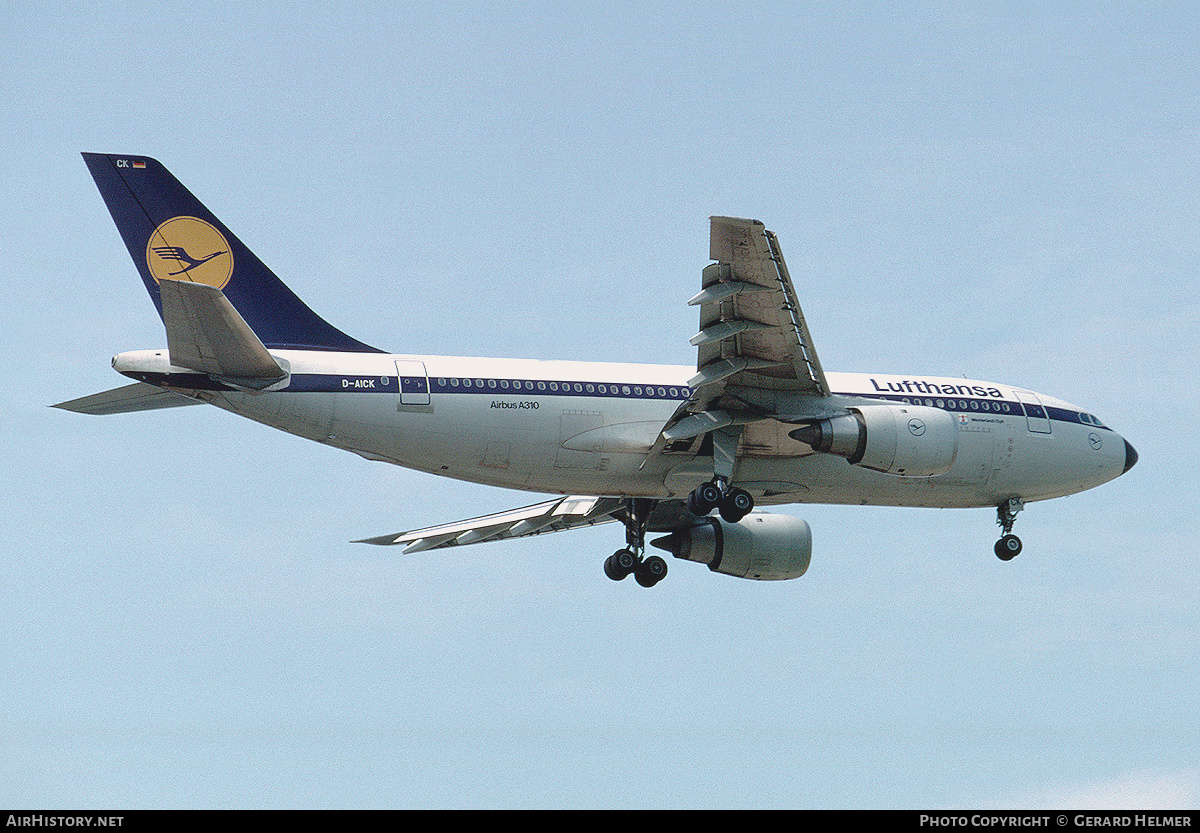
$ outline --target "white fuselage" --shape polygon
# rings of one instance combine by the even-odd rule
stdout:
[[[126,375],[179,390],[256,421],[378,460],[472,482],[545,493],[656,497],[682,496],[713,475],[712,462],[687,443],[647,457],[664,424],[688,398],[693,367],[282,350],[272,352],[291,373],[266,391],[196,390],[190,381],[205,377],[168,364],[166,350],[120,354],[113,366]],[[745,427],[733,480],[756,495],[758,504],[833,503],[945,507],[990,507],[1015,496],[1028,501],[1052,498],[1095,487],[1121,474],[1127,464],[1124,439],[1081,409],[1052,397],[993,383],[937,377],[827,373],[836,404],[906,403],[946,409],[955,417],[957,448],[951,469],[935,477],[903,477],[861,468],[787,437],[794,425],[768,420]]]

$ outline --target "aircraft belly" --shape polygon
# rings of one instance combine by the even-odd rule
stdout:
[[[397,403],[394,399],[367,394],[343,396],[338,409],[338,443],[367,456],[371,455],[410,468],[465,480],[509,487],[526,488],[530,473],[530,460],[535,457],[539,427],[535,424],[497,426],[479,418],[477,410],[460,401],[436,401],[431,407],[411,408]]]
[[[285,392],[262,392],[223,391],[219,392],[205,392],[200,395],[212,404],[247,418],[308,439],[325,441],[333,415],[332,395],[322,395],[319,399],[313,394],[298,395]]]
[[[745,456],[739,459],[735,477],[738,484],[759,496],[759,502],[764,504],[789,502],[942,507],[971,507],[995,505],[999,498],[994,491],[995,443],[1009,439],[999,420],[996,426],[976,427],[968,431],[960,430],[954,463],[946,473],[931,477],[906,477],[878,472],[852,464],[837,456],[809,452],[793,456]],[[683,471],[674,472],[675,491],[683,491]],[[699,482],[704,467],[700,466],[693,477]]]
[[[477,483],[552,493],[619,494],[659,497],[680,496],[712,475],[710,458],[690,458],[681,469],[679,458],[668,454],[648,466],[642,466],[658,426],[640,410],[595,409],[592,403],[553,403],[559,406],[522,409],[494,408],[486,398],[439,400],[426,409],[398,408],[394,397],[365,393],[304,392],[258,393],[228,392],[214,396],[214,404],[296,435],[355,452],[367,458]],[[993,504],[996,499],[984,486],[992,475],[991,435],[961,436],[960,455],[951,471],[937,478],[904,478],[863,469],[830,455],[812,454],[789,457],[742,456],[738,461],[736,480],[759,496],[762,503],[809,502],[911,506],[976,506]],[[1008,466],[1008,458],[1000,454],[999,466]]]
[[[329,432],[334,413],[333,394],[299,394],[287,392],[249,392],[229,390],[198,392],[199,397],[220,408],[289,433],[309,439],[324,442]]]

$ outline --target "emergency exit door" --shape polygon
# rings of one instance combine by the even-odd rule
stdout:
[[[423,362],[417,361],[395,361],[399,385],[400,405],[409,405],[426,406],[431,405],[429,380]]]

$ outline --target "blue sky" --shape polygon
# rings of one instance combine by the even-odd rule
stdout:
[[[84,9],[66,3],[13,3],[0,10],[0,132],[10,160],[0,215],[6,260],[0,493],[9,514],[1,563],[0,805],[48,807],[1198,807],[1200,732],[1193,699],[1200,663],[1196,420],[1200,20],[1193,4],[803,4],[788,12],[751,5],[392,4],[166,3]],[[743,583],[679,561],[653,592],[603,578],[601,560],[621,542],[613,527],[421,556],[349,545],[351,539],[523,505],[529,496],[443,480],[361,460],[206,408],[89,419],[45,406],[120,384],[107,363],[117,351],[162,346],[165,336],[78,151],[143,153],[160,159],[316,310],[361,340],[400,352],[688,363],[710,214],[758,217],[779,235],[825,368],[987,378],[1059,396],[1093,411],[1138,447],[1139,467],[1101,489],[1027,508],[1016,525],[1026,550],[1008,565],[992,556],[993,512],[790,506],[814,527],[813,567],[797,582]]]

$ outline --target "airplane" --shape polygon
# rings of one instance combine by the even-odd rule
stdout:
[[[399,546],[412,553],[618,522],[625,527],[625,545],[603,562],[607,577],[654,587],[667,573],[667,560],[646,550],[646,541],[678,559],[706,564],[712,572],[754,580],[790,580],[806,573],[813,553],[811,528],[801,518],[762,511],[761,507],[810,503],[994,509],[1002,533],[993,550],[1005,562],[1024,548],[1011,528],[1025,504],[1088,490],[1129,471],[1139,457],[1131,444],[1089,412],[1049,395],[994,382],[915,374],[824,372],[776,237],[757,220],[710,217],[710,251],[698,292],[687,302],[699,311],[695,366],[452,357],[386,353],[344,334],[313,312],[161,164],[148,156],[84,154],[85,161],[164,323],[167,347],[117,354],[111,366],[134,383],[53,406],[85,414],[111,414],[207,403],[284,431],[380,461],[464,481],[554,495],[553,499],[510,511],[356,541]]]

